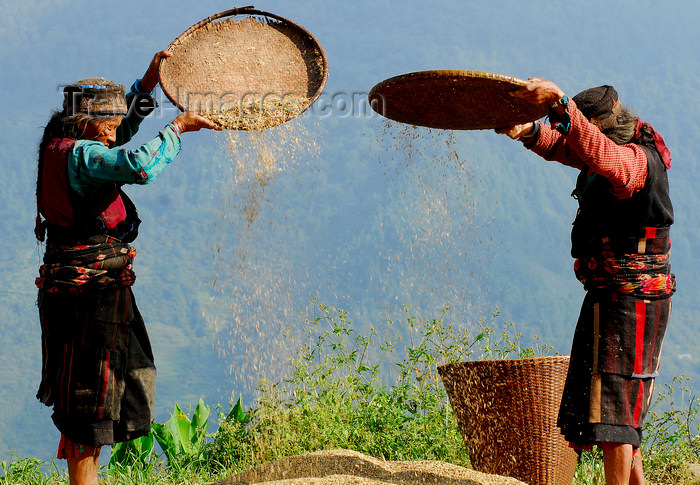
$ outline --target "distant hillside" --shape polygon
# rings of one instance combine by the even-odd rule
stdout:
[[[156,419],[165,419],[175,401],[186,407],[203,395],[208,404],[225,403],[231,394],[251,397],[259,377],[284,375],[289,336],[299,332],[312,299],[345,309],[360,328],[384,328],[387,317],[401,329],[406,304],[419,318],[433,318],[447,305],[455,327],[474,327],[499,307],[501,320],[514,321],[525,334],[537,334],[566,354],[583,293],[570,268],[569,233],[576,206],[570,195],[576,173],[562,166],[546,163],[505,137],[488,131],[451,133],[392,125],[369,113],[315,109],[292,127],[307,144],[297,151],[284,131],[267,133],[262,142],[282,150],[278,158],[284,168],[261,185],[235,179],[235,160],[245,156],[253,164],[259,140],[239,133],[239,148],[232,151],[223,135],[185,134],[182,155],[151,187],[128,187],[144,221],[138,248],[136,295],[153,339],[159,374]],[[437,68],[484,70],[522,77],[540,76],[554,80],[569,94],[602,83],[614,83],[622,98],[664,135],[674,157],[670,178],[677,221],[673,229],[673,265],[679,283],[662,365],[663,379],[679,373],[700,377],[700,338],[695,330],[700,282],[694,274],[693,244],[700,239],[697,186],[700,178],[693,166],[698,122],[691,101],[698,97],[698,10],[654,2],[533,5],[516,2],[417,2],[362,1],[338,5],[314,0],[302,4],[271,0],[256,7],[284,15],[310,29],[323,45],[331,65],[325,99],[361,99],[378,81],[408,71]],[[148,10],[131,0],[99,11],[89,2],[0,2],[0,82],[6,114],[0,122],[0,249],[0,327],[5,337],[0,344],[0,407],[0,455],[51,457],[58,439],[48,414],[34,398],[40,370],[39,332],[33,283],[42,253],[32,238],[36,147],[44,123],[61,101],[57,85],[96,73],[129,84],[142,73],[153,55],[194,22],[232,6],[219,0],[204,5],[176,0]],[[159,113],[144,123],[133,147],[149,139],[177,113],[163,97]]]

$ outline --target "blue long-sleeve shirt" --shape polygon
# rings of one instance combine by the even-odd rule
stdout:
[[[139,91],[139,79],[132,86],[127,96],[128,113],[123,119],[117,130],[117,140],[114,147],[107,147],[101,142],[86,140],[77,140],[68,156],[68,178],[70,186],[78,195],[85,196],[107,183],[128,184],[147,184],[153,181],[175,157],[181,150],[181,141],[178,131],[172,123],[168,124],[156,137],[133,150],[119,147],[129,141],[138,130],[142,119],[155,108],[155,104],[149,108],[138,110],[130,108],[137,96],[147,94]]]

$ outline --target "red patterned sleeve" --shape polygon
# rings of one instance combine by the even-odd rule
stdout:
[[[573,100],[569,100],[570,129],[568,135],[561,134],[550,126],[541,124],[540,133],[534,143],[527,143],[526,147],[547,160],[556,161],[568,166],[601,174],[611,182],[611,191],[617,199],[629,198],[644,187],[648,171],[646,154],[641,146],[634,144],[618,145],[600,132],[598,128],[589,122],[576,106]]]

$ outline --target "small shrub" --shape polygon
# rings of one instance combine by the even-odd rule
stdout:
[[[423,322],[405,311],[409,335],[403,359],[396,356],[400,337],[380,340],[376,329],[370,326],[369,335],[359,334],[353,327],[346,311],[319,305],[306,320],[307,342],[298,346],[289,379],[277,384],[261,383],[260,395],[250,412],[250,423],[224,422],[214,438],[213,455],[218,463],[237,471],[286,456],[325,449],[343,448],[390,460],[441,460],[468,466],[469,460],[437,368],[441,364],[469,359],[477,352],[480,357],[489,358],[523,357],[548,352],[552,348],[535,341],[535,346],[524,347],[520,344],[521,334],[510,335],[512,324],[507,324],[502,335],[497,338],[491,326],[483,322],[479,333],[475,336],[467,330],[456,330],[445,321],[446,308],[438,318]],[[388,321],[387,328],[391,328],[394,322]]]
[[[650,481],[668,484],[682,484],[687,485],[700,484],[700,479],[692,477],[688,469],[688,464],[700,462],[700,442],[698,418],[700,414],[700,406],[689,380],[685,375],[675,377],[658,390],[654,402],[647,415],[644,431],[643,452],[645,473]]]

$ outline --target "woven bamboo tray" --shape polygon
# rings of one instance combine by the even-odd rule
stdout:
[[[438,367],[474,469],[479,471],[513,477],[531,485],[571,485],[576,467],[577,455],[564,439],[556,425],[557,417],[569,362],[569,356],[548,356],[525,359],[463,362]]]
[[[261,103],[265,100],[294,98],[303,100],[297,111],[274,122],[278,124],[298,115],[310,106],[322,92],[328,76],[328,66],[324,51],[312,34],[298,24],[277,15],[247,7],[230,10],[213,15],[197,23],[178,36],[169,46],[172,56],[163,60],[160,66],[160,84],[166,97],[181,110],[190,110],[206,115],[241,106]]]
[[[474,130],[502,128],[533,121],[543,117],[548,113],[549,106],[540,106],[512,96],[509,93],[525,85],[525,81],[514,77],[479,71],[453,70],[429,70],[405,74],[386,79],[372,88],[369,95],[370,104],[376,112],[390,119],[404,123],[434,128],[456,130]]]

